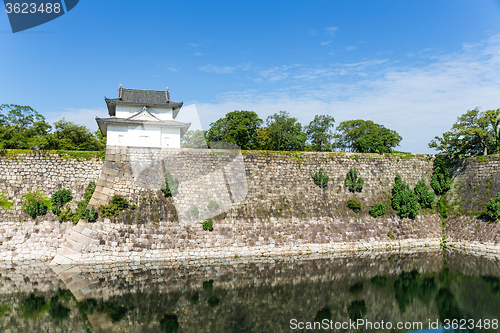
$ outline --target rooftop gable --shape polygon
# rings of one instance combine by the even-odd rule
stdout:
[[[145,106],[143,109],[143,110],[136,114],[128,118],[125,119],[130,121],[135,120],[154,121],[155,121],[157,122],[162,121],[156,117],[149,112]]]

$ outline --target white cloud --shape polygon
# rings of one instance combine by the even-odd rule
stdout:
[[[336,34],[339,29],[338,27],[328,27],[326,28],[325,29],[326,33],[331,36],[334,37],[335,37]]]
[[[355,46],[347,46],[349,47],[345,47],[346,51],[352,51],[357,49],[357,47]]]
[[[418,153],[432,153],[426,146],[431,139],[449,129],[459,115],[477,106],[484,110],[500,108],[500,34],[475,44],[464,44],[462,50],[447,54],[428,54],[425,61],[409,66],[396,65],[397,61],[390,62],[386,59],[365,60],[357,63],[347,63],[313,68],[305,66],[283,66],[262,70],[259,74],[268,81],[282,81],[282,88],[275,88],[271,91],[264,85],[261,92],[248,90],[228,92],[219,96],[217,103],[198,103],[197,108],[201,115],[203,123],[217,120],[227,112],[240,109],[256,111],[263,120],[269,115],[284,109],[293,116],[298,117],[303,125],[311,121],[315,114],[329,114],[335,117],[337,124],[341,121],[352,119],[369,119],[399,132],[403,136],[402,146],[398,149]]]
[[[205,72],[211,72],[221,74],[228,74],[232,73],[235,69],[235,67],[223,66],[217,66],[210,64],[208,64],[206,65],[198,68],[201,70]]]
[[[197,56],[203,56],[204,54],[200,52],[195,52],[194,55]]]
[[[331,43],[331,41],[324,41],[326,42],[321,42],[319,43],[323,46],[327,45]]]

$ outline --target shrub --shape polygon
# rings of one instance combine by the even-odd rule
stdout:
[[[447,201],[446,197],[442,196],[437,202],[436,204],[436,208],[439,214],[442,218],[446,218],[448,217],[450,208]]]
[[[56,296],[54,296],[50,301],[50,305],[49,314],[51,318],[59,322],[69,318],[70,310],[70,309],[62,304]]]
[[[395,177],[395,182],[394,186],[392,190],[392,206],[399,216],[404,218],[405,217],[414,218],[418,213],[420,209],[420,206],[418,202],[417,196],[414,191],[410,190],[409,186],[401,180],[400,174]]]
[[[167,169],[166,174],[166,176],[164,186],[165,187],[161,189],[164,194],[166,197],[170,197],[175,196],[178,192],[178,183],[179,185],[178,179],[173,177]]]
[[[497,193],[496,198],[491,198],[487,204],[486,209],[486,213],[491,219],[496,220],[500,218],[500,193]]]
[[[313,179],[315,184],[322,188],[326,187],[328,184],[329,178],[327,174],[323,169],[324,168],[320,168],[316,173],[312,174],[311,175],[312,179]]]
[[[346,175],[346,177],[344,183],[346,187],[348,187],[349,191],[352,192],[361,192],[364,184],[364,180],[360,177],[358,179],[358,174],[356,168],[354,168],[354,167],[350,169]]]
[[[90,181],[88,185],[85,190],[84,195],[84,201],[88,202],[86,203],[88,204],[94,192],[96,187],[96,183],[94,181]]]
[[[351,198],[352,199],[348,199],[347,203],[347,207],[351,209],[356,213],[360,211],[361,209],[361,204],[358,200]]]
[[[129,207],[127,202],[122,196],[118,195],[114,195],[111,201],[108,205],[103,205],[99,206],[100,211],[102,217],[114,216],[120,211],[124,210]]]
[[[0,193],[0,207],[6,210],[11,210],[14,208],[12,208],[14,204],[10,199],[11,198],[6,197],[3,191],[1,192]]]
[[[34,219],[38,216],[45,215],[48,209],[50,209],[52,204],[45,194],[38,191],[32,192],[30,191],[26,194],[22,196],[22,203],[21,208],[24,210]]]
[[[202,225],[204,231],[205,230],[213,231],[213,223],[212,219],[207,219],[209,220],[204,221]]]
[[[351,302],[351,303],[348,308],[348,313],[351,320],[356,321],[359,319],[363,318],[366,314],[367,312],[367,308],[364,300],[358,300]]]
[[[28,319],[29,318],[33,319],[38,318],[49,308],[48,304],[43,297],[39,296],[35,296],[32,292],[29,297],[21,303],[19,305],[19,313],[20,317]]]
[[[59,189],[59,190],[53,193],[51,198],[52,206],[52,211],[55,215],[59,215],[61,212],[61,207],[72,200],[71,190],[65,189]]]
[[[422,208],[430,208],[434,203],[435,198],[435,194],[431,191],[430,187],[426,184],[424,179],[420,179],[417,183],[414,189],[414,191],[417,197],[417,199]]]
[[[434,161],[433,172],[431,180],[431,185],[436,195],[442,195],[446,193],[451,187],[451,180],[448,167],[449,160],[444,157],[437,157]]]
[[[178,319],[177,315],[173,314],[171,315],[165,315],[160,321],[160,327],[163,333],[174,333],[178,331],[179,326]]]
[[[216,211],[220,208],[219,204],[215,201],[214,200],[210,200],[207,206],[207,209],[211,211]]]
[[[199,216],[199,211],[197,206],[193,206],[191,210],[192,215],[196,218],[200,217]]]
[[[67,208],[59,213],[58,218],[59,222],[65,222],[71,220],[73,220],[74,215],[75,215],[70,208]]]
[[[369,211],[369,213],[372,217],[376,217],[384,215],[386,212],[386,208],[384,204],[380,203],[375,203],[371,208]]]

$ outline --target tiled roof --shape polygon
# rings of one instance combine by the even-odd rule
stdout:
[[[167,100],[167,94],[169,95],[168,91],[147,90],[131,89],[127,89],[120,86],[118,93],[118,98],[111,99],[105,98],[110,116],[115,116],[116,112],[116,105],[127,105],[144,106],[155,107],[153,106],[162,107],[171,107],[176,115],[177,114],[174,110],[182,108],[183,103],[174,102],[170,100]]]

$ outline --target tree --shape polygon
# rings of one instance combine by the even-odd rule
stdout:
[[[464,114],[458,117],[451,130],[444,133],[442,137],[437,136],[429,143],[429,147],[437,150],[441,153],[448,156],[471,156],[486,155],[489,153],[500,153],[500,109],[481,112],[477,106],[474,110],[469,110]]]
[[[269,141],[267,149],[280,151],[281,150],[301,150],[304,148],[307,137],[305,133],[302,131],[302,127],[296,118],[291,117],[286,111],[281,111],[266,118],[267,132],[269,136]]]
[[[207,148],[207,144],[205,138],[205,134],[202,130],[198,130],[194,131],[192,130],[188,130],[181,139],[181,148],[190,148],[205,149]]]
[[[206,134],[206,138],[208,142],[227,142],[236,144],[242,149],[246,150],[258,148],[257,134],[262,121],[254,111],[234,111],[226,114],[226,116],[209,125],[210,127]]]
[[[402,138],[396,131],[388,129],[381,125],[377,124],[370,120],[351,120],[342,122],[337,126],[337,130],[335,136],[337,143],[337,147],[344,150],[367,153],[385,153],[390,152],[401,142]]]
[[[30,149],[39,148],[43,149],[46,142],[46,137],[51,129],[51,127],[45,120],[45,118],[32,108],[28,106],[22,106],[14,104],[2,104],[0,107],[0,131],[0,149]],[[4,111],[8,111],[6,115],[3,114]]]
[[[334,137],[333,129],[335,121],[333,117],[326,115],[316,115],[312,121],[305,127],[305,131],[308,139],[311,143],[312,149],[318,151],[327,151],[331,150],[332,146],[332,141]]]
[[[100,140],[84,126],[78,125],[72,122],[66,121],[64,118],[54,124],[55,131],[48,139],[48,149],[63,150],[74,150],[97,151],[105,149],[105,143]]]

